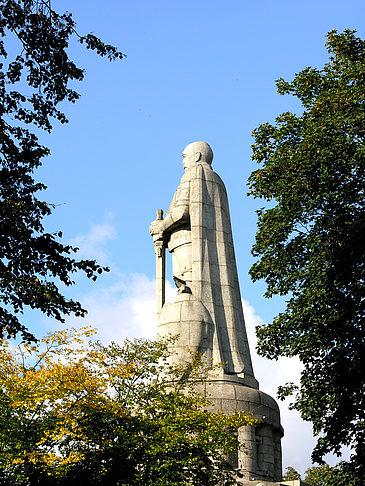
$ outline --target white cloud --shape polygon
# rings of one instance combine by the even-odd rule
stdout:
[[[98,328],[98,335],[103,341],[107,342],[112,340],[119,341],[126,338],[141,337],[153,337],[156,329],[155,306],[155,290],[154,281],[149,280],[145,275],[137,274],[132,275],[121,275],[116,283],[110,286],[105,287],[99,291],[95,291],[82,298],[83,305],[88,309],[88,313],[87,320],[94,326]]]
[[[100,282],[90,291],[76,297],[89,312],[85,319],[70,317],[66,318],[66,327],[88,325],[98,329],[98,338],[105,342],[120,341],[126,338],[142,337],[154,339],[156,335],[156,283],[143,274],[125,274],[119,271],[117,267],[113,265],[110,273],[106,274],[103,279],[104,285]],[[113,216],[112,212],[106,212],[102,224],[90,223],[90,230],[86,233],[78,235],[69,242],[73,245],[79,247],[80,257],[96,259],[100,264],[108,264],[110,260],[107,245],[110,240],[115,239],[117,234],[113,224]],[[167,280],[166,285],[166,301],[172,301],[177,292]],[[45,326],[50,327],[49,320]]]
[[[78,256],[82,258],[96,259],[99,264],[105,265],[109,260],[105,247],[108,241],[116,238],[117,234],[112,222],[114,215],[110,212],[106,212],[104,216],[104,220],[101,224],[97,224],[91,221],[89,232],[78,235],[70,241],[70,244],[79,248]]]
[[[242,299],[243,310],[245,316],[246,328],[251,351],[252,359],[255,372],[260,383],[260,388],[271,395],[275,397],[278,384],[283,384],[287,382],[298,382],[300,377],[302,366],[298,358],[281,358],[277,361],[269,360],[257,355],[256,351],[257,341],[255,330],[257,325],[263,324],[262,318],[256,314],[255,309],[246,301]]]
[[[114,271],[107,278],[117,280],[113,284],[92,291],[80,298],[83,305],[88,311],[87,317],[82,321],[82,325],[90,325],[98,329],[98,338],[106,343],[112,341],[120,341],[126,338],[144,337],[152,339],[156,337],[156,281],[149,279],[145,274],[119,274]],[[167,282],[166,289],[167,296],[171,299],[171,295],[176,293],[169,282]],[[67,320],[67,326],[80,324],[80,319],[72,318]]]

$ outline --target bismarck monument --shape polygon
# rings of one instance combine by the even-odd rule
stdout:
[[[243,472],[246,484],[269,484],[282,480],[281,439],[283,435],[278,406],[273,398],[259,390],[259,385],[254,375],[246,333],[233,244],[228,202],[225,186],[220,178],[212,169],[213,152],[206,142],[194,142],[186,147],[182,155],[185,171],[164,219],[160,210],[157,219],[151,223],[150,229],[155,245],[156,259],[158,315],[158,334],[162,336],[169,334],[180,336],[174,346],[176,360],[187,359],[187,353],[198,351],[212,358],[213,363],[220,364],[220,372],[209,378],[205,385],[207,393],[216,410],[229,414],[235,410],[250,412],[261,421],[256,427],[244,426],[238,430],[239,441],[245,445],[238,450],[231,462]],[[173,303],[165,303],[165,247],[172,255],[173,278],[178,288],[178,295]]]

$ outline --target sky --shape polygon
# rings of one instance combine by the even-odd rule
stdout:
[[[72,11],[80,35],[92,31],[106,42],[116,45],[127,57],[121,61],[111,63],[76,44],[70,45],[70,54],[86,72],[85,80],[75,86],[82,98],[74,105],[63,107],[70,121],[67,125],[55,125],[51,135],[42,135],[42,141],[51,148],[51,154],[36,176],[48,186],[42,197],[56,208],[45,224],[48,231],[63,231],[65,241],[79,246],[81,257],[94,258],[112,269],[93,284],[81,275],[75,278],[76,285],[64,293],[79,300],[89,311],[86,323],[97,327],[104,341],[155,335],[155,255],[148,227],[160,207],[166,210],[183,173],[181,152],[188,143],[198,140],[208,141],[214,152],[213,168],[225,182],[229,197],[236,257],[246,320],[256,376],[262,390],[275,397],[277,385],[298,379],[301,364],[295,359],[272,362],[256,356],[254,325],[270,321],[285,305],[285,299],[264,299],[265,286],[262,282],[252,283],[247,272],[254,261],[250,253],[256,230],[256,210],[265,203],[246,197],[248,176],[256,168],[251,159],[252,130],[262,123],[272,121],[284,111],[301,112],[301,107],[294,98],[276,94],[275,80],[281,77],[289,81],[306,66],[321,68],[328,59],[324,36],[331,30],[355,29],[364,38],[365,4],[363,0],[308,0],[304,2],[287,1],[205,0],[103,0],[53,0],[54,9]],[[290,465],[302,473],[311,465],[310,454],[314,444],[310,424],[302,422],[298,414],[288,410],[287,403],[280,403],[285,434],[283,441],[283,469]],[[40,335],[50,329],[59,329],[60,325],[35,314],[30,329]],[[68,319],[67,325],[80,323],[74,319]],[[170,284],[169,289],[170,299],[174,292]]]

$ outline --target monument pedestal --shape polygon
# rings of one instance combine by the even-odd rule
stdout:
[[[205,383],[205,394],[212,404],[212,410],[218,410],[228,415],[238,411],[250,413],[260,422],[255,426],[243,426],[238,429],[238,438],[241,446],[234,456],[230,457],[230,462],[244,474],[244,479],[253,485],[252,480],[273,481],[280,481],[282,476],[281,465],[281,439],[284,434],[280,421],[280,414],[278,406],[274,399],[260,390],[243,385],[238,382],[238,378],[233,377],[231,382],[228,378],[209,381]]]
[[[150,230],[156,249],[158,329],[159,336],[174,335],[179,336],[172,346],[172,360],[181,363],[188,361],[191,354],[200,353],[212,361],[213,367],[220,367],[219,376],[208,376],[203,386],[205,394],[212,404],[211,409],[229,415],[237,411],[249,412],[260,421],[257,426],[242,426],[236,431],[241,445],[229,461],[243,473],[243,481],[250,485],[264,484],[268,486],[281,483],[281,439],[283,432],[280,422],[279,409],[274,399],[258,389],[258,383],[254,375],[246,332],[234,250],[227,194],[222,180],[212,169],[213,152],[207,143],[199,141],[188,145],[183,151],[183,166],[185,170],[165,217],[159,209],[157,219],[151,223]],[[173,278],[180,292],[173,303],[165,303],[165,262],[164,257],[166,247],[171,252]]]

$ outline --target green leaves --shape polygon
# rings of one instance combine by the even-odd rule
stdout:
[[[364,463],[360,445],[362,438],[361,425],[365,417],[364,379],[360,371],[364,366],[364,315],[365,273],[363,236],[365,232],[364,208],[365,76],[365,41],[355,37],[355,32],[348,30],[339,35],[335,30],[328,34],[327,45],[331,61],[320,70],[307,67],[290,82],[280,79],[277,84],[279,94],[292,94],[301,100],[304,110],[301,116],[285,113],[277,117],[274,125],[265,123],[253,131],[255,139],[252,158],[261,165],[249,178],[249,194],[276,203],[274,207],[258,210],[258,230],[252,252],[258,259],[249,272],[253,280],[264,279],[268,285],[265,296],[288,295],[286,309],[269,324],[258,328],[259,350],[265,356],[276,360],[279,356],[299,356],[304,365],[299,388],[290,386],[281,388],[280,394],[284,397],[295,393],[294,408],[300,411],[303,417],[313,423],[315,433],[321,436],[312,457],[319,462],[326,452],[339,452],[342,445],[352,446],[356,452],[354,462]]]
[[[286,468],[286,471],[284,475],[283,476],[283,480],[287,481],[291,481],[299,479],[301,479],[300,475],[294,468],[289,466],[289,467]]]
[[[348,464],[344,462],[341,462],[333,467],[328,466],[328,463],[318,467],[312,467],[305,471],[305,481],[314,486],[361,486],[363,483],[355,471],[350,468]]]
[[[49,149],[39,144],[37,137],[27,126],[33,126],[51,132],[53,119],[66,124],[67,118],[58,105],[64,101],[75,102],[80,95],[70,87],[70,82],[83,80],[85,72],[69,58],[68,51],[69,42],[73,38],[111,60],[121,59],[125,56],[113,46],[104,43],[94,35],[89,34],[82,37],[76,32],[76,24],[70,13],[61,14],[53,10],[49,0],[3,0],[0,5],[0,56],[5,59],[0,65],[0,298],[4,307],[0,313],[0,336],[14,337],[19,331],[25,340],[35,339],[27,329],[27,325],[22,323],[19,316],[26,306],[40,310],[49,316],[64,321],[63,316],[73,313],[82,317],[86,312],[79,303],[65,298],[54,283],[58,279],[67,286],[74,284],[70,275],[80,270],[93,280],[108,268],[101,267],[93,260],[78,260],[73,257],[78,249],[62,244],[59,240],[60,232],[53,234],[46,233],[43,226],[43,218],[51,213],[51,205],[38,199],[37,192],[46,188],[34,180],[33,173],[43,162],[43,158],[50,153]],[[4,39],[8,34],[18,40],[19,53],[12,59],[8,59]]]
[[[225,457],[237,449],[238,441],[233,431],[243,425],[252,425],[257,421],[243,413],[236,413],[231,417],[207,411],[210,406],[209,399],[200,392],[201,379],[212,366],[201,358],[181,366],[169,365],[171,339],[154,342],[141,339],[126,342],[122,345],[115,343],[105,346],[98,342],[85,343],[85,339],[94,333],[86,328],[80,331],[72,330],[49,334],[38,343],[21,345],[13,350],[5,340],[0,345],[0,479],[7,478],[7,485],[28,486],[40,484],[73,485],[77,482],[81,484],[168,485],[236,485],[236,475]],[[191,380],[184,378],[188,367]]]

